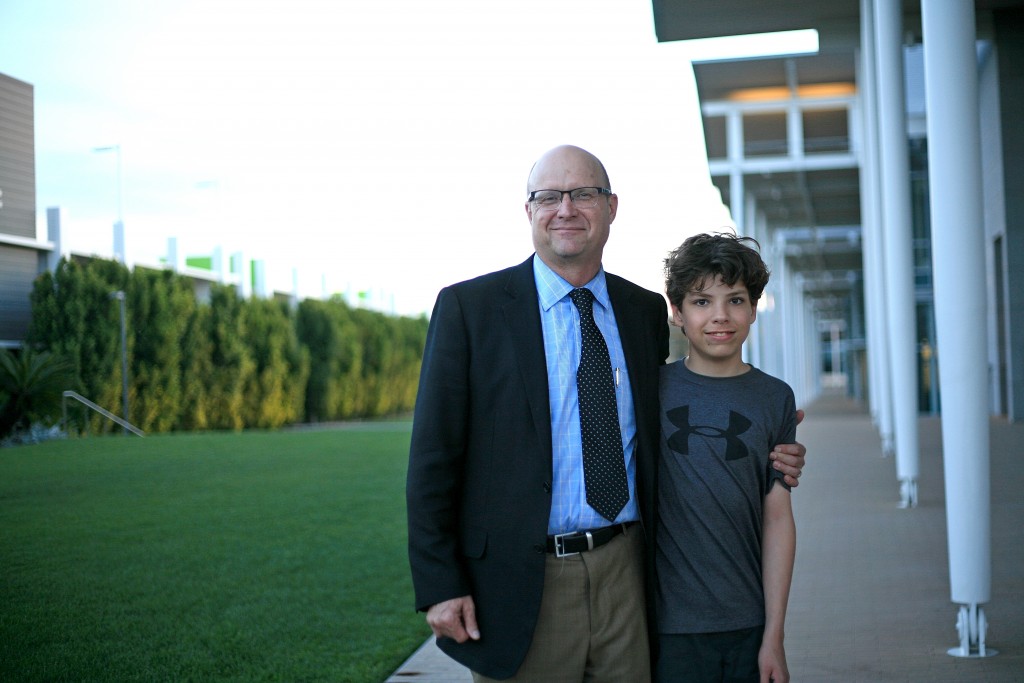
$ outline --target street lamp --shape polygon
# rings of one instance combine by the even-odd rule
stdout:
[[[116,153],[116,173],[117,195],[117,221],[114,226],[114,253],[115,259],[123,263],[125,262],[125,246],[123,212],[123,190],[122,157],[120,144],[116,144],[108,146],[96,147],[92,151],[98,153],[112,151]]]
[[[110,298],[118,300],[120,313],[120,336],[122,368],[122,394],[123,414],[124,422],[126,423],[123,427],[124,434],[128,435],[129,411],[128,376],[126,334],[126,328],[125,291],[120,290],[110,293]]]

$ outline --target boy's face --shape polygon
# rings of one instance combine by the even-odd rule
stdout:
[[[690,348],[687,367],[699,374],[714,376],[729,376],[743,373],[748,369],[741,357],[742,346],[756,317],[756,308],[743,281],[730,286],[725,284],[719,275],[713,281],[709,278],[697,286],[704,285],[704,290],[687,292],[679,308],[672,304],[674,322],[681,327],[689,342]]]

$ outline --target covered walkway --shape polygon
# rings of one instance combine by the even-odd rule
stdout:
[[[809,451],[809,465],[793,500],[798,527],[798,552],[787,626],[787,651],[793,682],[806,683],[1014,682],[1024,680],[1024,424],[995,420],[991,424],[992,538],[992,601],[984,606],[989,625],[986,645],[1000,654],[982,660],[948,656],[947,650],[959,645],[956,627],[957,605],[950,603],[940,419],[920,418],[921,463],[918,506],[913,509],[898,509],[899,492],[893,459],[881,458],[879,438],[863,408],[841,396],[824,396],[807,408],[807,418],[797,433]],[[472,680],[467,671],[454,664],[428,640],[386,683],[413,681],[436,683],[463,683]]]

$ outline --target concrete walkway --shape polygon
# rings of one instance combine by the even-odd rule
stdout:
[[[940,420],[932,417],[920,419],[921,460],[918,507],[900,510],[894,460],[881,457],[878,435],[860,406],[840,396],[825,396],[811,405],[797,434],[809,452],[809,464],[793,499],[798,528],[798,549],[787,623],[787,655],[794,683],[1024,682],[1024,424],[991,423],[992,539],[992,600],[984,607],[989,626],[987,646],[1000,654],[982,659],[950,657],[948,649],[960,646],[956,626],[958,606],[950,602]],[[465,683],[472,680],[468,672],[441,653],[430,639],[385,682]]]

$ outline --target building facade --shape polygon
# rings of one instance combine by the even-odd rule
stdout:
[[[958,656],[986,656],[984,604],[991,598],[989,419],[1024,420],[1024,134],[1017,120],[1024,94],[1024,3],[1020,0],[825,0],[818,2],[731,0],[652,0],[656,30],[660,42],[815,28],[820,46],[815,54],[693,65],[704,118],[710,171],[740,230],[767,245],[775,274],[751,360],[790,382],[805,401],[839,375],[850,394],[866,402],[879,430],[883,454],[894,456],[901,507],[915,507],[919,457],[917,418],[922,411],[941,413],[951,600],[961,606],[957,622],[961,646],[948,651]]]
[[[37,239],[34,131],[34,99],[33,86],[0,73],[0,347],[19,347],[24,338],[31,318],[29,298],[34,278],[45,269],[54,245]]]

